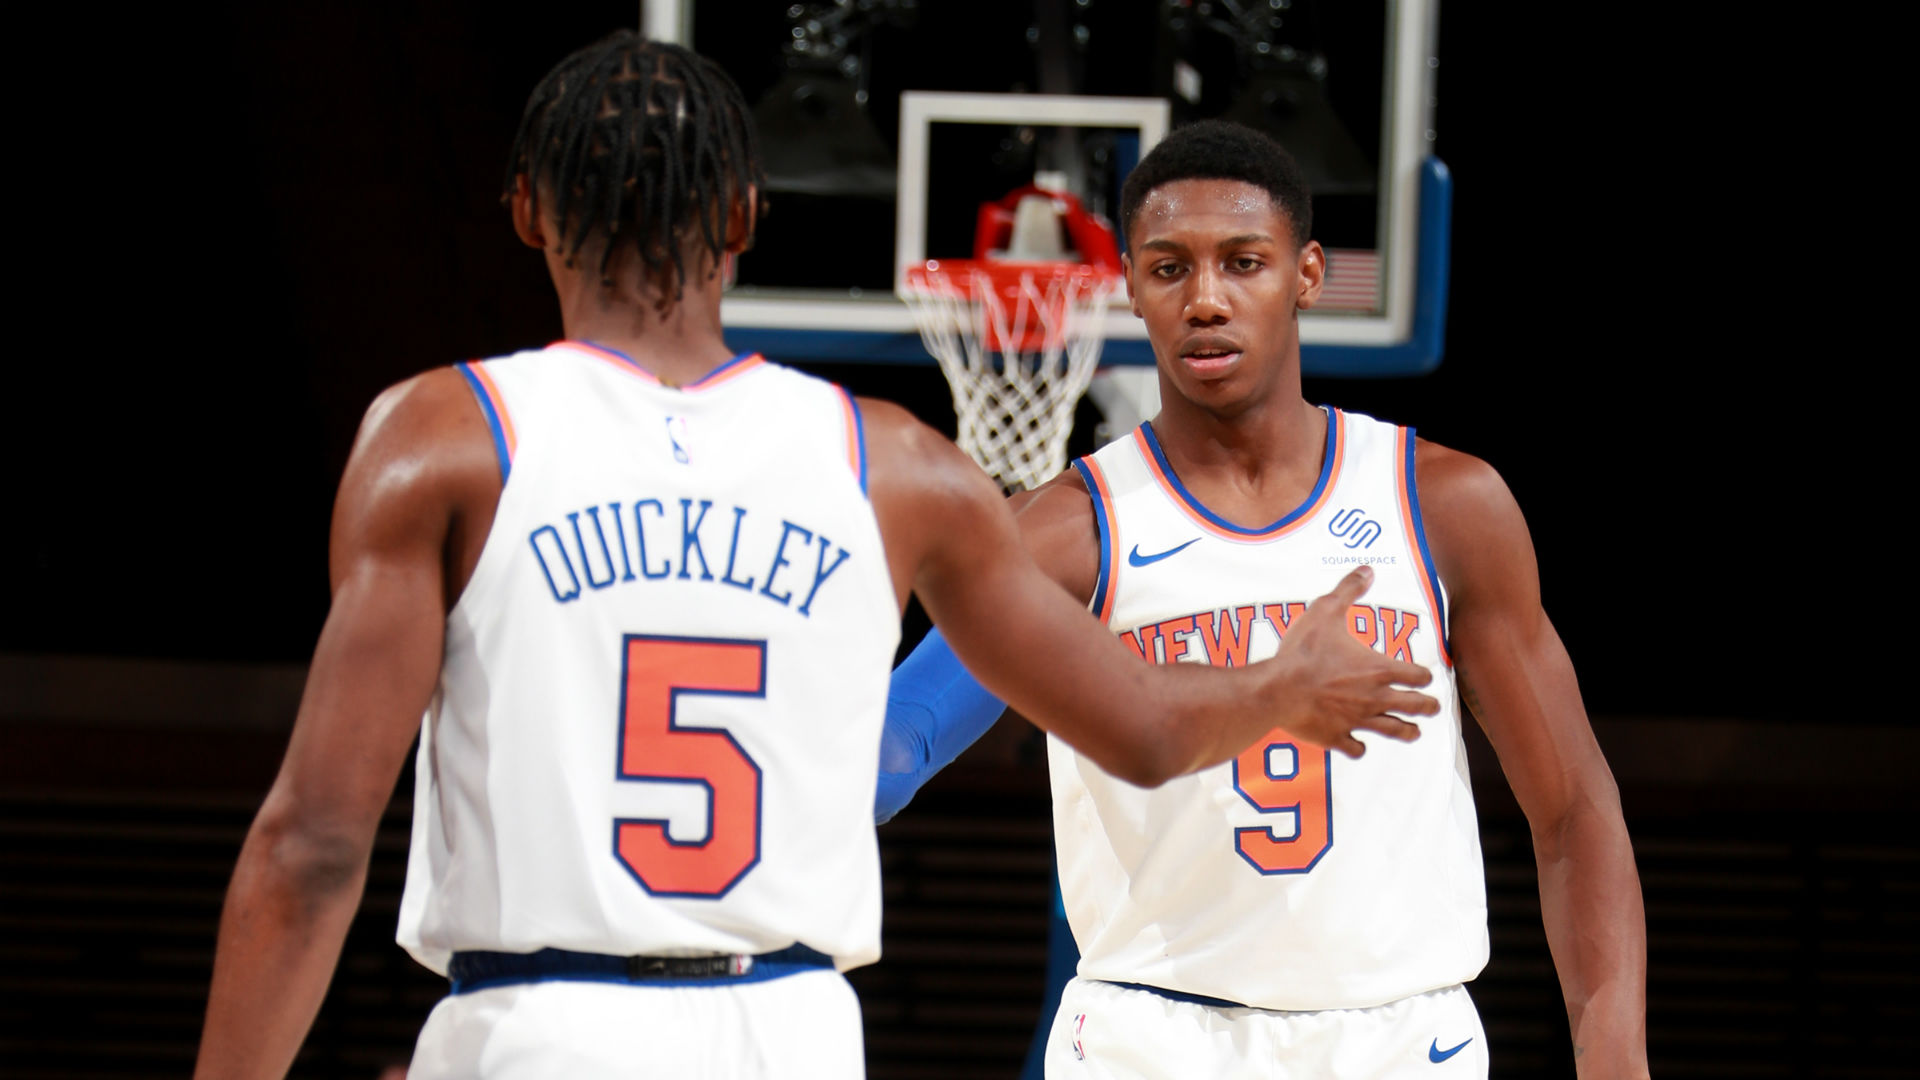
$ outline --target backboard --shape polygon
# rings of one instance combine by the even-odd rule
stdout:
[[[1393,376],[1423,373],[1439,363],[1445,309],[1451,180],[1429,153],[1435,0],[1007,0],[819,0],[749,6],[711,0],[646,0],[641,15],[648,36],[685,43],[724,66],[753,106],[768,167],[771,209],[722,306],[730,344],[788,362],[933,363],[895,289],[906,265],[970,251],[978,208],[1045,172],[1064,175],[1087,207],[1115,218],[1126,172],[1172,125],[1219,115],[1273,133],[1299,160],[1315,193],[1315,236],[1329,252],[1329,279],[1322,305],[1302,317],[1303,365],[1309,375]],[[1143,325],[1120,305],[1109,312],[1103,364],[1152,364]]]

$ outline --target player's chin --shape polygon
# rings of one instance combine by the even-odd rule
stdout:
[[[1216,414],[1232,414],[1251,404],[1255,387],[1246,370],[1238,365],[1229,370],[1199,374],[1193,373],[1183,364],[1176,364],[1172,376],[1173,383],[1186,399]]]

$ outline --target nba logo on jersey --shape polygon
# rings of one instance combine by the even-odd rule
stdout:
[[[1074,1037],[1072,1043],[1072,1049],[1076,1060],[1085,1061],[1085,1054],[1081,1039],[1086,1019],[1086,1013],[1075,1014],[1074,1023]]]
[[[440,687],[420,742],[414,844],[399,936],[429,966],[445,972],[459,952],[529,953],[548,948],[615,956],[723,956],[741,979],[772,980],[782,969],[750,958],[800,945],[849,968],[879,956],[880,876],[872,823],[874,766],[900,619],[875,517],[864,489],[865,461],[858,408],[841,388],[746,353],[687,386],[666,386],[622,354],[574,341],[470,365],[492,414],[504,483],[485,549],[450,619]]]
[[[666,416],[666,431],[675,461],[683,465],[692,464],[689,448],[690,442],[686,417],[677,415]]]

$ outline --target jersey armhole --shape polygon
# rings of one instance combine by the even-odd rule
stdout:
[[[1397,434],[1396,471],[1399,475],[1397,485],[1403,526],[1406,530],[1409,549],[1417,558],[1416,575],[1438,623],[1436,638],[1442,663],[1448,667],[1452,666],[1447,629],[1448,625],[1443,592],[1424,529],[1417,488],[1416,471],[1416,440],[1414,427],[1401,427]]]
[[[845,436],[849,467],[856,478],[863,496],[868,496],[868,479],[866,449],[864,439],[864,419],[855,398],[846,388],[835,385],[836,389],[842,397],[845,420]]]
[[[462,362],[454,365],[472,390],[488,424],[500,469],[503,487],[509,476],[517,442],[512,420],[499,389],[480,362]]]
[[[1093,595],[1089,601],[1089,610],[1104,624],[1108,623],[1112,612],[1115,587],[1115,555],[1117,540],[1115,533],[1110,489],[1098,464],[1090,456],[1074,460],[1073,466],[1080,474],[1092,498],[1092,504],[1099,536],[1099,563]]]

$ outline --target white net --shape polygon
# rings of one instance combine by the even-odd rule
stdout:
[[[938,361],[950,385],[958,421],[958,445],[1008,490],[1033,488],[1066,467],[1066,445],[1077,403],[1095,372],[1104,339],[1104,312],[1120,283],[1118,276],[1078,263],[1035,264],[982,264],[963,261],[943,269],[938,261],[910,269],[900,293],[913,310],[925,347]]]

